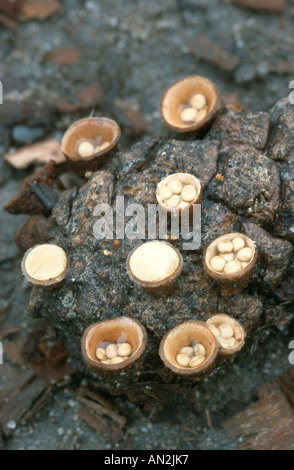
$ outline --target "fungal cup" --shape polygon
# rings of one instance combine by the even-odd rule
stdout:
[[[159,354],[165,366],[177,375],[186,376],[196,375],[209,369],[214,362],[217,356],[219,348],[219,343],[216,338],[204,322],[188,321],[178,325],[167,332],[162,339],[159,348]],[[195,367],[181,366],[176,359],[183,346],[193,347],[197,342],[204,346],[206,353],[205,360]]]
[[[95,117],[81,119],[73,123],[68,129],[64,135],[61,144],[61,150],[71,165],[72,169],[80,175],[84,175],[85,171],[90,170],[95,170],[101,166],[105,160],[116,148],[120,139],[121,131],[117,123],[110,119],[102,117]]]
[[[219,282],[222,295],[226,296],[238,294],[246,287],[254,268],[257,258],[257,249],[253,241],[245,235],[241,233],[231,233],[220,236],[216,239],[206,248],[203,259],[203,266],[206,273],[211,277]],[[236,239],[243,241],[242,248],[234,246]],[[245,257],[239,254],[245,251]],[[229,259],[230,254],[233,254],[233,259]]]
[[[194,176],[188,173],[176,173],[168,176],[159,182],[156,191],[156,198],[160,208],[166,211],[170,211],[172,215],[178,214],[180,215],[188,211],[191,218],[193,214],[193,204],[201,204],[202,192],[200,181]]]
[[[198,131],[209,123],[215,115],[219,108],[220,104],[220,94],[215,83],[205,77],[194,75],[181,79],[169,86],[162,96],[160,104],[160,109],[162,117],[166,125],[177,132],[191,132]],[[205,104],[201,109],[197,109],[197,104],[193,107],[193,100],[197,95],[205,98]],[[181,113],[187,113],[185,120],[181,119]],[[187,116],[190,110],[190,117]],[[189,121],[190,118],[194,120]]]
[[[36,286],[41,287],[46,290],[50,290],[60,284],[66,275],[68,264],[67,256],[63,249],[59,246],[51,244],[43,244],[39,245],[36,245],[28,250],[24,255],[21,266],[23,274],[28,281]]]
[[[219,354],[222,356],[229,356],[235,354],[240,351],[243,347],[245,343],[246,332],[242,325],[234,318],[226,314],[220,313],[215,315],[214,315],[207,320],[206,323],[208,325],[220,344]],[[233,335],[230,333],[226,335],[224,334],[225,338],[222,339],[221,332],[226,330],[226,325],[233,331]],[[234,338],[234,344],[232,345],[227,339]]]
[[[110,320],[95,323],[89,326],[84,332],[81,341],[82,354],[85,361],[90,368],[97,372],[119,372],[135,364],[142,355],[145,349],[147,341],[147,334],[144,326],[137,320],[133,318],[125,316],[121,316]],[[129,344],[131,349],[130,355],[120,362],[108,363],[103,363],[97,356],[97,348],[106,350],[109,345],[113,345],[117,348],[123,344]],[[108,355],[115,357],[114,353]]]
[[[153,295],[158,296],[167,295],[173,291],[175,282],[181,272],[182,266],[182,257],[179,251],[167,242],[157,240],[144,243],[134,248],[129,255],[127,261],[127,271],[130,279]]]

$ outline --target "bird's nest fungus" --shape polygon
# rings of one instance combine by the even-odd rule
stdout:
[[[253,113],[242,111],[237,107],[221,108],[200,138],[194,133],[173,135],[169,140],[144,140],[125,152],[117,152],[96,171],[87,174],[87,179],[79,189],[61,190],[54,165],[33,177],[22,188],[22,193],[7,206],[7,211],[33,214],[16,238],[19,247],[25,250],[37,244],[48,243],[62,247],[67,257],[67,274],[55,289],[45,290],[37,285],[33,287],[28,309],[30,315],[48,320],[70,351],[76,370],[86,371],[113,393],[127,393],[129,398],[144,402],[148,400],[163,401],[179,395],[178,390],[192,390],[196,383],[230,362],[232,357],[211,332],[205,321],[217,314],[233,317],[243,332],[241,336],[222,319],[220,331],[231,332],[231,343],[240,336],[243,344],[246,337],[242,354],[248,353],[247,343],[262,337],[273,327],[284,325],[291,318],[288,307],[293,300],[293,278],[294,202],[294,108],[283,98],[268,112]],[[172,291],[161,297],[155,296],[129,275],[126,263],[129,255],[142,240],[98,240],[93,236],[94,208],[98,203],[108,204],[115,209],[116,196],[124,196],[124,204],[156,204],[157,185],[165,178],[177,172],[195,176],[200,183],[202,195],[201,217],[202,245],[197,251],[183,251],[181,238],[164,240],[182,257],[182,268]],[[258,254],[254,267],[240,292],[223,292],[218,277],[212,278],[203,264],[204,251],[216,238],[227,234],[240,234],[253,242]],[[137,322],[128,339],[128,327],[121,326],[123,331],[113,330],[109,341],[118,352],[120,344],[130,344],[130,351],[139,351],[135,359],[116,359],[114,370],[107,363],[101,367],[91,367],[91,361],[98,362],[92,349],[90,362],[85,361],[91,340],[85,339],[81,354],[81,339],[89,326],[121,317],[133,319]],[[204,359],[194,359],[194,363],[207,360],[208,367],[198,366],[197,373],[181,373],[181,366],[175,363],[175,356],[181,353],[181,347],[194,348],[193,358],[200,354]],[[191,321],[191,326],[183,328],[183,345],[177,335],[177,346],[172,357],[164,357],[165,348],[170,356],[175,344],[163,343],[174,328]],[[196,349],[190,332],[197,331],[199,322],[201,332],[200,345]],[[95,328],[95,337],[105,340]],[[225,350],[225,354],[218,354],[218,350]],[[127,320],[120,325],[129,325]]]

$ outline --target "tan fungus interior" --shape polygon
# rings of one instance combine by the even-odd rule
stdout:
[[[208,324],[212,324],[216,326],[218,326],[221,324],[227,324],[231,326],[233,328],[234,332],[234,336],[236,340],[236,345],[233,349],[234,349],[239,346],[242,341],[244,341],[245,337],[245,332],[244,330],[236,320],[232,317],[228,315],[224,314],[216,314],[208,319],[206,322]]]
[[[163,353],[166,359],[174,368],[187,370],[191,371],[199,369],[205,369],[209,362],[213,362],[213,356],[216,356],[217,350],[215,338],[206,325],[199,322],[188,322],[180,325],[171,330],[165,339],[163,347]],[[192,346],[192,345],[196,339],[206,347],[206,358],[204,362],[194,369],[193,368],[181,367],[176,360],[176,357],[181,347],[186,346]]]
[[[252,261],[254,257],[255,251],[255,246],[252,240],[247,237],[244,234],[240,233],[229,233],[231,234],[226,234],[219,237],[212,242],[209,246],[206,251],[205,258],[206,265],[210,268],[210,270],[220,275],[228,276],[228,274],[216,271],[210,266],[210,262],[211,258],[217,255],[218,255],[217,247],[217,243],[221,240],[227,240],[231,241],[235,238],[237,237],[241,237],[245,242],[245,247],[248,247],[252,249],[252,256],[248,264],[249,265]],[[244,268],[237,273],[235,274],[238,274],[243,271]]]
[[[81,158],[77,153],[77,144],[79,141],[87,139],[95,141],[98,136],[102,137],[101,143],[106,141],[110,142],[109,147],[101,151],[102,152],[108,151],[108,148],[115,146],[120,136],[120,130],[117,124],[112,120],[104,118],[87,118],[74,122],[69,128],[62,139],[61,148],[64,153],[70,157]],[[91,158],[92,156],[88,157],[82,157],[85,158]],[[93,154],[94,155],[99,154],[100,152]]]
[[[197,199],[201,190],[201,186],[199,180],[194,176],[188,173],[177,173],[170,175],[165,178],[159,182],[156,193],[157,201],[158,203],[164,205],[162,206],[166,207],[164,203],[160,199],[158,196],[159,189],[167,185],[170,181],[174,180],[178,180],[183,184],[188,185],[186,184],[190,184],[194,186],[196,190],[196,195],[193,201],[189,202],[189,205],[194,203]]]
[[[129,359],[131,359],[138,351],[143,342],[143,332],[139,325],[135,322],[128,318],[119,318],[113,320],[97,323],[89,330],[85,342],[85,347],[87,354],[90,359],[100,365],[100,362],[97,358],[95,352],[99,344],[103,342],[116,343],[121,337],[125,337],[123,342],[128,342],[132,347],[132,354]]]
[[[179,112],[180,105],[186,105],[192,96],[197,93],[201,93],[206,97],[208,110],[205,120],[209,120],[209,114],[217,104],[218,98],[214,84],[204,77],[194,76],[190,76],[175,83],[168,89],[163,97],[161,104],[161,111],[166,122],[174,126],[184,129],[188,127],[196,126],[196,124],[185,123],[180,119]]]

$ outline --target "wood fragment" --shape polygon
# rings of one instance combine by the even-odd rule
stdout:
[[[20,13],[23,0],[13,0],[15,1],[7,0],[1,0],[0,5],[0,12],[4,15],[10,17],[8,18],[16,19]]]
[[[246,8],[263,11],[268,12],[275,12],[280,13],[284,11],[285,10],[286,0],[234,0],[233,2],[236,6],[240,6]]]
[[[4,364],[1,368],[1,370],[8,380],[10,384],[10,387],[4,389],[4,397],[11,395],[20,391],[32,381],[36,376],[35,372],[30,368],[23,370],[18,366],[13,365],[9,364]]]
[[[101,418],[100,416],[92,414],[86,407],[82,407],[78,412],[78,417],[80,418],[96,431],[97,431],[103,436],[107,433],[108,427],[106,421]]]
[[[44,20],[49,17],[60,12],[62,8],[60,3],[56,0],[46,0],[46,2],[43,0],[23,0],[21,11],[21,13],[25,20],[30,20],[35,18],[37,19]]]
[[[262,386],[257,389],[259,400],[251,405],[246,409],[238,413],[231,419],[223,423],[223,427],[228,434],[233,437],[242,437],[242,441],[239,447],[243,450],[247,449],[254,450],[294,450],[294,441],[293,437],[294,421],[294,412],[283,393],[277,387],[276,383],[270,383]]]
[[[70,98],[66,97],[61,98],[54,104],[57,110],[62,113],[72,113],[86,110],[90,107],[92,108],[97,106],[98,107],[102,104],[105,98],[105,90],[97,83],[93,83],[84,88],[80,90],[75,94],[74,99],[71,96]]]
[[[210,413],[208,409],[205,409],[206,420],[207,422],[208,429],[211,429],[212,427],[212,425]]]
[[[20,213],[35,214],[44,214],[49,212],[57,202],[62,184],[56,175],[57,171],[55,162],[51,161],[44,165],[34,173],[30,175],[22,181],[20,188],[19,193],[8,202],[4,208],[4,210],[14,214]]]
[[[58,48],[54,49],[46,54],[45,59],[47,61],[55,65],[59,66],[70,65],[79,61],[80,57],[80,51],[78,48],[74,47],[60,47],[62,48]]]
[[[65,159],[60,149],[60,143],[55,139],[46,139],[46,140],[30,145],[25,146],[14,152],[5,154],[4,157],[5,161],[6,161],[16,169],[24,169],[29,167],[33,163],[47,163],[53,160],[57,164],[63,163]]]
[[[78,390],[78,397],[79,401],[85,405],[90,409],[97,412],[99,414],[105,415],[107,416],[122,427],[126,426],[126,418],[115,411],[114,412],[113,406],[109,404],[109,402],[104,399],[101,400],[101,395],[95,392],[94,392],[87,388],[83,388]]]
[[[294,407],[294,369],[289,369],[289,370],[288,374],[286,374],[276,379],[281,391],[282,391],[287,398],[290,404]]]
[[[16,426],[29,419],[38,411],[43,407],[49,395],[46,383],[38,378],[35,378],[31,381],[16,394],[16,389],[9,395],[1,405],[0,410],[0,429],[6,438],[12,434],[13,430],[7,425],[11,421],[15,422]]]
[[[196,431],[190,428],[185,426],[181,426],[181,428],[182,430],[190,433],[196,436],[198,436],[199,433]]]
[[[282,75],[285,74],[293,74],[294,72],[294,61],[288,60],[278,60],[278,61],[272,64],[269,64],[268,67],[269,72]]]
[[[14,29],[16,25],[16,23],[15,22],[4,15],[0,13],[0,24],[1,24],[5,27],[9,28],[10,29]]]
[[[42,343],[38,345],[40,350],[53,366],[61,363],[62,362],[68,357],[69,353],[70,352],[61,345],[55,342],[50,345],[50,346],[45,342]]]
[[[45,361],[31,364],[37,376],[49,385],[61,382],[68,376],[70,377],[73,373],[73,371],[69,364],[66,362],[54,365],[49,362],[50,361],[45,360]]]
[[[22,355],[22,349],[24,345],[25,341],[25,337],[20,337],[13,341],[6,341],[3,345],[4,353],[7,355],[10,360],[12,364],[16,364],[21,365],[25,364],[25,360],[23,356]]]
[[[213,43],[208,37],[201,33],[195,37],[195,39],[189,42],[188,46],[190,53],[203,60],[212,64],[217,67],[226,71],[231,72],[239,65],[239,61],[238,57],[228,52],[217,44]]]
[[[14,333],[19,332],[20,328],[18,326],[10,324],[6,323],[8,324],[1,324],[0,327],[0,340],[2,340],[7,337]]]

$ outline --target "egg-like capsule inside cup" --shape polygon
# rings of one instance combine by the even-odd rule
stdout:
[[[236,237],[232,240],[233,248],[234,252],[237,252],[241,249],[245,247],[245,240],[241,237]]]
[[[231,241],[229,240],[220,240],[217,244],[217,249],[220,254],[228,254],[232,252],[233,250],[233,245]]]
[[[201,110],[206,106],[207,102],[205,95],[201,93],[197,93],[191,97],[190,101],[190,105],[196,109],[199,110]]]
[[[221,256],[214,256],[210,261],[210,265],[212,269],[218,272],[222,272],[223,271],[226,264],[226,260]]]
[[[158,192],[158,197],[159,197],[161,201],[163,201],[167,200],[173,196],[173,192],[171,188],[167,185],[162,187],[161,187],[159,191]]]
[[[173,194],[179,195],[181,192],[183,187],[182,182],[178,179],[174,178],[176,179],[171,179],[168,184],[168,186],[171,190]]]
[[[252,257],[253,253],[252,254],[252,249],[248,247],[244,247],[246,248],[242,248],[239,252],[238,250],[237,257],[237,259],[242,262],[249,262]]]
[[[77,143],[77,146],[76,151],[79,157],[88,157],[94,154],[95,152],[95,147],[92,141],[82,139],[81,141]]]
[[[129,368],[134,367],[144,352],[147,342],[147,333],[145,327],[136,319],[126,316],[122,316],[113,319],[95,323],[89,326],[84,332],[81,341],[82,355],[89,368],[98,373],[114,372]],[[97,348],[105,350],[106,360],[99,359],[96,354]],[[130,356],[119,356],[119,347],[123,353],[131,351]],[[124,344],[120,342],[122,337],[126,339]],[[126,351],[125,343],[129,344]]]
[[[237,260],[232,260],[227,263],[224,268],[224,272],[227,274],[233,274],[239,272],[242,268],[242,267],[241,263]]]
[[[181,120],[185,123],[189,123],[194,122],[197,116],[197,110],[191,107],[187,107],[180,112],[180,116]]]

